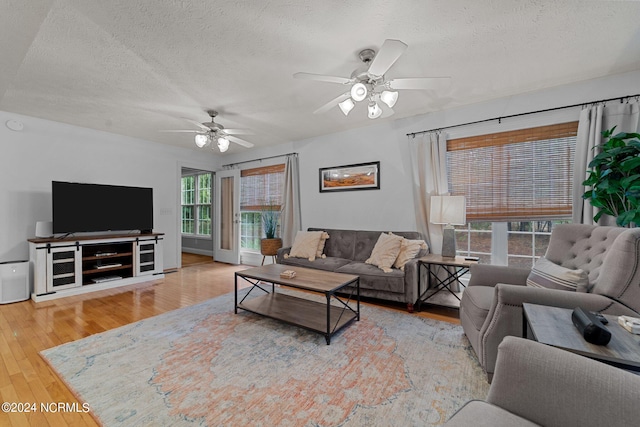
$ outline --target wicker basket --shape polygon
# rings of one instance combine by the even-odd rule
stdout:
[[[282,246],[282,238],[275,238],[271,239],[261,239],[261,254],[264,256],[276,256],[277,252]]]

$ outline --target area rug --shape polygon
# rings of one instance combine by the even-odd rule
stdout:
[[[94,416],[105,426],[418,426],[441,424],[469,399],[485,399],[488,389],[487,381],[460,326],[393,310],[365,305],[361,305],[361,320],[353,323],[333,337],[329,346],[322,335],[247,312],[233,313],[233,293],[192,306],[177,310],[43,351],[42,355],[82,402],[88,403]]]

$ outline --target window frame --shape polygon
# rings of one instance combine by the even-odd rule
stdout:
[[[213,172],[195,172],[181,176],[181,236],[192,238],[212,240],[213,236]],[[192,228],[193,232],[189,233],[184,231],[184,210],[185,206],[191,208],[193,218],[188,220],[192,221]],[[184,181],[187,177],[193,179],[193,189],[187,190],[193,193],[192,199],[193,203],[184,203],[185,198]],[[208,221],[209,234],[200,233],[200,228],[203,221]],[[201,178],[206,176],[209,178],[209,188],[202,188]],[[202,219],[201,208],[208,208],[209,212],[209,219]],[[208,201],[202,202],[202,191],[208,192]]]

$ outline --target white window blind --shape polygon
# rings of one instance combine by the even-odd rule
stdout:
[[[447,144],[447,158],[450,190],[453,195],[465,195],[467,199],[467,219],[474,221],[496,221],[543,218],[557,218],[571,215],[572,205],[572,173],[578,121],[560,124],[449,140]]]
[[[275,210],[280,210],[282,202],[282,194],[284,182],[284,164],[241,170],[241,210],[246,211],[262,211],[266,205]]]

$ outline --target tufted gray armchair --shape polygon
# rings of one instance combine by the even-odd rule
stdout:
[[[490,382],[495,368],[498,346],[505,336],[522,336],[523,325],[522,303],[529,303],[568,308],[582,307],[583,309],[615,315],[626,315],[640,317],[640,228],[628,229],[624,228],[575,224],[561,224],[553,229],[545,258],[554,263],[570,269],[581,269],[588,274],[590,292],[583,293],[526,286],[526,280],[531,270],[527,269],[488,265],[472,265],[470,283],[463,293],[460,309],[460,320],[465,332]]]

